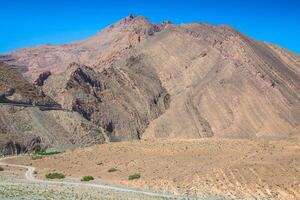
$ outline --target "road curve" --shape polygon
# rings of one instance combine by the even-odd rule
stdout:
[[[112,190],[119,192],[132,193],[150,196],[153,197],[177,198],[178,198],[178,196],[167,194],[162,193],[154,192],[139,190],[131,188],[120,187],[116,186],[100,184],[86,183],[75,182],[63,181],[54,181],[38,179],[34,177],[34,174],[35,168],[30,166],[20,165],[11,164],[4,162],[6,161],[4,160],[8,158],[2,158],[0,160],[0,165],[4,166],[20,168],[27,169],[25,173],[25,177],[29,182],[47,184],[57,184],[62,185],[60,184],[66,185],[81,186],[97,188],[101,189]]]

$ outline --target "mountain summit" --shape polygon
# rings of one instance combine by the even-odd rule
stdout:
[[[108,66],[124,55],[154,32],[158,30],[158,26],[150,23],[146,18],[129,15],[129,16],[102,30],[92,37],[82,41],[61,45],[46,45],[30,48],[19,49],[13,52],[8,56],[14,58],[13,64],[28,67],[27,72],[23,74],[28,80],[33,81],[39,76],[39,74],[45,71],[50,71],[54,74],[58,74],[64,71],[69,64],[73,62],[92,66],[101,70],[103,67]]]

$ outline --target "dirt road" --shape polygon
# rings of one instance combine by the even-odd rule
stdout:
[[[85,183],[77,182],[64,181],[48,180],[37,179],[34,175],[35,169],[36,171],[35,167],[23,165],[11,164],[5,162],[6,158],[1,158],[0,161],[0,166],[3,166],[15,168],[19,168],[26,169],[25,176],[26,180],[33,183],[43,184],[50,185],[59,185],[57,186],[65,185],[69,185],[78,187],[82,186],[84,187],[97,188],[99,189],[111,191],[111,190],[124,193],[131,193],[139,195],[143,195],[147,197],[155,197],[171,199],[176,199],[187,198],[187,196],[183,197],[167,194],[159,193],[155,192],[138,190],[139,189],[128,188],[102,184]],[[189,199],[197,199],[192,197]],[[13,158],[18,159],[18,156]],[[221,198],[217,198],[215,199],[219,199]]]

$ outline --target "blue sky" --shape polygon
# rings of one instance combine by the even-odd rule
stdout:
[[[60,44],[82,39],[87,38],[106,26],[126,16],[130,13],[137,15],[143,15],[153,22],[160,22],[164,20],[169,20],[175,23],[202,22],[206,22],[216,24],[227,24],[258,40],[271,42],[289,49],[300,54],[300,0],[254,0],[250,1],[236,0],[221,1],[213,0],[148,0],[116,0],[106,1],[82,0],[0,0],[0,53],[4,53],[18,48],[38,45],[43,44]]]

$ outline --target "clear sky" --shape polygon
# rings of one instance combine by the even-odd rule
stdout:
[[[150,21],[159,23],[164,20],[169,20],[175,23],[202,22],[206,22],[214,24],[227,24],[258,40],[271,42],[277,44],[300,54],[300,0],[230,0],[226,1],[208,0],[112,0],[108,1],[84,0],[0,0],[0,53],[4,53],[18,48],[38,45],[43,44],[61,44],[76,40],[87,38],[106,26],[126,16],[130,13],[147,17]]]

